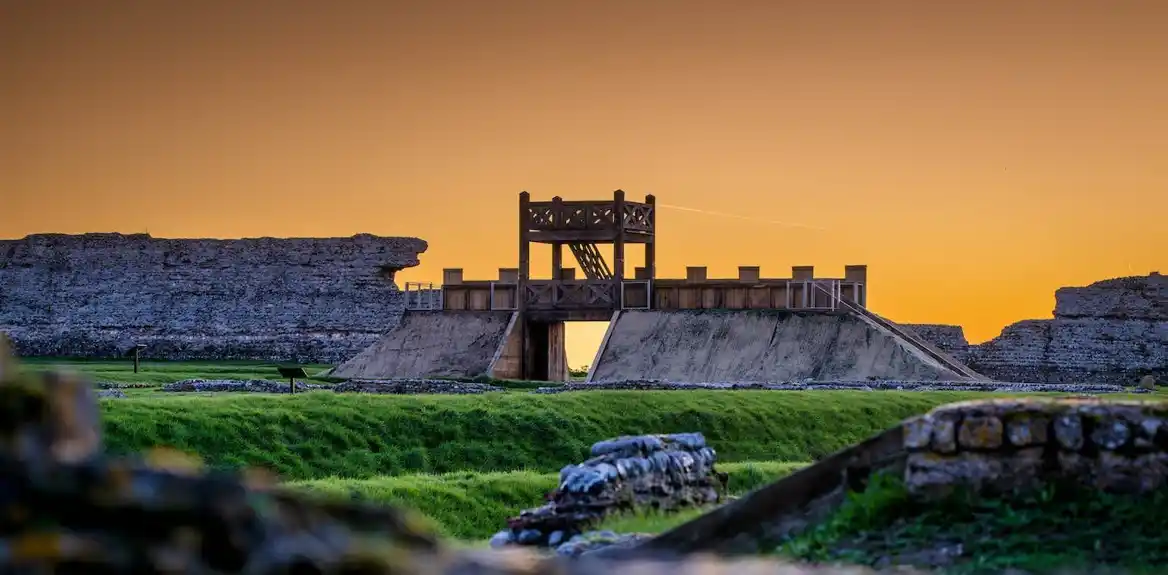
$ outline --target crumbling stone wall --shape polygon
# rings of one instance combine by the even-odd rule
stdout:
[[[1014,399],[948,404],[904,423],[903,441],[908,454],[905,472],[906,485],[911,492],[926,496],[943,496],[959,485],[986,493],[1006,493],[1012,490],[1034,488],[1053,481],[1070,481],[1106,491],[1136,493],[1159,489],[1168,482],[1168,408],[1160,402],[1124,402],[1093,400],[1020,400]]]
[[[1105,280],[1083,287],[1064,287],[1056,291],[1056,306],[1052,320],[1024,320],[1006,327],[998,337],[979,345],[968,345],[964,361],[975,370],[1000,381],[1051,383],[1076,383],[1133,384],[1142,376],[1150,374],[1168,382],[1168,373],[1168,277],[1157,274],[1146,276]],[[959,350],[955,325],[941,330],[933,326],[909,325],[920,335],[953,354],[946,346]]]
[[[145,357],[169,359],[242,359],[308,362],[336,362],[361,350],[398,322],[405,300],[392,281],[395,271],[419,264],[418,255],[428,248],[423,240],[359,235],[347,238],[245,239],[162,239],[143,234],[47,234],[0,241],[0,330],[9,333],[22,356],[115,357],[131,344],[146,344]]]
[[[1151,321],[1168,321],[1168,277],[1155,272],[1147,276],[1126,277],[1103,280],[1084,287],[1064,287],[1056,291],[1056,305],[1054,316],[1060,318],[1090,318],[1129,319]]]
[[[968,360],[969,344],[965,337],[961,326],[937,324],[912,324],[904,326],[909,328],[923,339],[959,361],[964,363]]]

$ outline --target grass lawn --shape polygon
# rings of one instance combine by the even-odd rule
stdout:
[[[390,504],[413,509],[429,517],[439,532],[449,537],[467,541],[482,541],[505,527],[505,519],[524,509],[541,505],[545,494],[554,490],[558,482],[558,474],[529,471],[481,473],[464,472],[436,475],[410,475],[351,480],[333,478],[289,483],[289,488],[305,490],[330,497],[354,497],[361,500]],[[745,462],[717,465],[718,470],[729,473],[728,491],[734,495],[740,495],[785,476],[805,464],[797,463],[760,462]],[[646,519],[653,520],[653,529],[662,530],[666,524],[677,524],[699,514],[699,509],[676,514],[655,516],[634,516],[614,518],[597,528],[623,531],[640,531]]]
[[[212,467],[262,466],[289,480],[335,477],[354,478],[463,471],[507,471],[523,469],[556,473],[563,465],[585,460],[593,442],[621,435],[696,431],[704,433],[722,461],[813,461],[942,403],[985,395],[966,393],[820,391],[800,392],[737,391],[610,391],[539,395],[512,392],[477,395],[386,396],[320,391],[293,395],[225,394],[211,395],[181,394],[102,400],[106,444],[114,453],[134,453],[158,445],[200,455]]]
[[[938,503],[925,504],[910,500],[899,477],[878,477],[863,494],[853,494],[827,521],[777,547],[776,553],[810,561],[838,561],[882,567],[892,563],[941,568],[954,573],[998,573],[1010,568],[1033,572],[1085,572],[1083,568],[1104,566],[1124,568],[1127,572],[1162,573],[1168,561],[1168,516],[1162,512],[1168,502],[1168,494],[1161,490],[1141,497],[1113,495],[1079,487],[1052,487],[1018,496],[989,499],[960,494]]]

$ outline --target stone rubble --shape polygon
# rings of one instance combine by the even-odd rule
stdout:
[[[1142,389],[1128,389],[1118,385],[1096,384],[1055,384],[955,381],[885,381],[825,382],[813,381],[778,383],[738,383],[728,382],[706,383],[683,383],[647,380],[594,383],[568,383],[563,385],[536,388],[532,393],[546,394],[579,391],[614,390],[659,390],[663,391],[704,390],[760,390],[783,391],[835,390],[884,391],[973,391],[1003,393],[1027,393],[1044,392],[1090,394],[1129,393],[1147,393]]]
[[[333,391],[337,393],[409,394],[478,394],[505,391],[503,388],[481,383],[433,379],[396,379],[392,380],[352,380],[337,384],[333,387]]]
[[[551,547],[569,544],[582,548],[590,546],[575,538],[610,514],[635,510],[674,511],[685,507],[710,505],[721,501],[720,478],[714,468],[716,454],[699,432],[667,435],[628,436],[599,442],[592,446],[590,459],[580,464],[567,466],[561,470],[559,487],[548,496],[548,503],[540,507],[523,511],[519,515],[508,520],[508,528],[496,534],[491,540],[492,548],[513,545]]]
[[[117,399],[126,398],[126,394],[122,391],[117,389],[107,389],[105,390],[99,390],[95,392],[95,397],[100,398],[113,398]]]
[[[268,380],[220,380],[188,379],[164,385],[161,389],[166,392],[239,392],[262,393],[290,393],[290,383]],[[313,384],[306,384],[297,380],[295,389],[298,393],[319,389],[323,386]]]
[[[138,382],[110,382],[98,381],[93,384],[96,389],[105,390],[139,389],[148,389],[158,387],[158,385],[154,383]]]

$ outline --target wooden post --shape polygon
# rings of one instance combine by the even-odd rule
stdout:
[[[649,217],[650,234],[648,242],[644,244],[645,264],[644,264],[647,271],[648,279],[655,280],[655,243],[656,229],[655,222],[656,218],[655,199],[655,195],[647,195],[645,201],[649,206],[651,211]]]
[[[517,302],[519,337],[522,353],[520,353],[518,370],[521,379],[528,377],[528,356],[529,338],[526,313],[527,303],[526,285],[529,278],[530,266],[530,246],[528,233],[530,228],[530,194],[526,191],[522,191],[519,198],[519,250],[518,275],[516,291]]]
[[[294,377],[290,377],[290,394],[294,394],[295,392],[295,379]]]
[[[613,274],[616,285],[616,293],[614,294],[617,299],[618,307],[623,303],[624,262],[625,216],[625,191],[617,189],[614,193],[614,217],[616,229],[616,235],[613,246],[614,260]]]
[[[140,361],[140,349],[137,347],[135,347],[133,352],[134,354],[133,360],[134,366],[134,372],[135,374],[139,373]]]
[[[563,258],[563,244],[559,242],[552,243],[552,277],[553,281],[560,282]],[[562,199],[559,195],[552,198],[554,215],[558,222],[564,212],[562,204]]]

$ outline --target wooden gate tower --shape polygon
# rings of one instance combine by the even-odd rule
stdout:
[[[564,343],[564,323],[570,321],[611,321],[624,310],[783,309],[833,312],[842,307],[862,309],[866,304],[866,265],[845,266],[844,278],[814,278],[814,266],[793,266],[790,278],[761,278],[759,266],[740,266],[737,279],[707,279],[705,267],[688,267],[685,279],[657,279],[656,274],[656,207],[654,195],[646,195],[644,202],[628,201],[623,190],[616,190],[610,200],[566,201],[557,196],[548,201],[532,201],[528,192],[519,193],[519,255],[518,268],[500,268],[497,280],[464,280],[461,268],[444,269],[442,287],[406,284],[407,309],[449,312],[468,311],[512,311],[507,341],[493,362],[495,377],[564,381],[568,375]],[[530,261],[532,244],[547,244],[552,248],[551,279],[532,279]],[[626,247],[639,244],[644,248],[644,265],[635,267],[630,277],[625,266]],[[577,262],[583,277],[576,277],[576,267],[564,267],[565,246]],[[612,245],[612,263],[606,261],[598,247]]]

